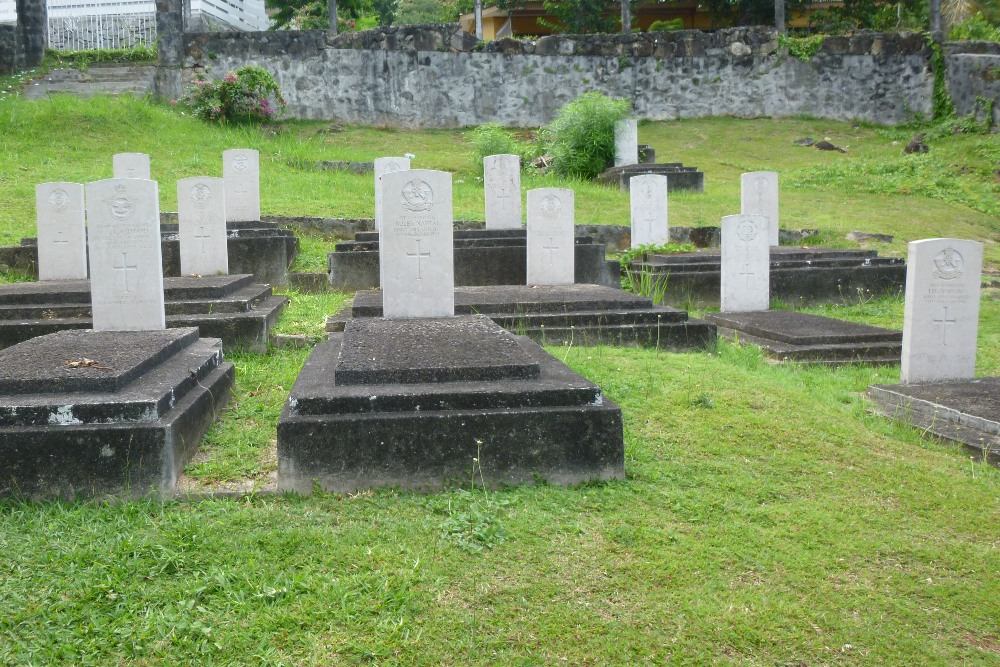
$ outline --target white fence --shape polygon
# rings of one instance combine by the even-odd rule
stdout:
[[[120,14],[118,15],[108,14],[58,17],[48,16],[48,48],[62,50],[111,49],[120,49],[143,45],[151,45],[156,40],[156,14],[147,13]]]
[[[48,24],[48,48],[64,50],[127,48],[142,44],[152,44],[156,41],[155,4],[154,0],[47,0]],[[265,12],[263,0],[184,0],[185,16],[194,29],[254,31],[267,29],[269,22]],[[0,23],[16,23],[16,0],[0,0]]]

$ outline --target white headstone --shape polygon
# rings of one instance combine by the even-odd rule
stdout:
[[[638,164],[638,142],[637,121],[633,119],[625,119],[617,122],[615,126],[615,156],[614,167],[623,166]]]
[[[720,311],[728,312],[765,311],[769,309],[769,245],[767,236],[768,222],[764,216],[741,214],[722,217],[721,226],[721,286]]]
[[[94,330],[156,330],[165,328],[164,299],[157,182],[135,179],[110,179],[86,184],[89,259],[90,265],[93,321]]]
[[[778,184],[779,178],[777,172],[761,171],[741,174],[741,212],[745,214],[762,215],[767,216],[769,226],[768,233],[769,245],[774,246],[779,245],[779,195]]]
[[[454,315],[453,213],[452,196],[452,175],[446,172],[427,170],[408,170],[381,175],[382,211],[382,226],[379,233],[381,287],[383,295],[383,317],[390,318],[441,317]]]
[[[668,218],[668,188],[666,175],[645,174],[632,177],[630,181],[631,223],[631,243],[632,247],[648,244],[663,244],[669,241]]]
[[[569,189],[544,188],[527,191],[527,285],[558,285],[575,284],[575,242],[574,191]]]
[[[382,203],[380,183],[380,178],[387,173],[393,173],[410,169],[410,162],[409,158],[403,157],[384,157],[374,159],[373,163],[374,169],[375,199],[375,211],[374,218],[376,231],[380,229],[382,213]]]
[[[503,154],[484,157],[485,225],[486,229],[520,229],[522,225],[522,215],[520,185],[520,159],[518,155]]]
[[[974,378],[975,368],[983,250],[983,244],[974,241],[940,238],[909,242],[901,365],[901,380],[902,384],[968,379]]]
[[[180,264],[181,274],[185,276],[196,275],[228,274],[228,256],[224,191],[224,180],[220,178],[196,177],[177,181]]]
[[[70,280],[87,278],[87,257],[84,206],[84,185],[78,183],[54,182],[36,185],[36,205],[38,248],[38,264],[39,280]]]
[[[124,178],[129,178],[151,180],[150,155],[141,153],[120,153],[113,155],[113,178],[119,179]]]
[[[227,222],[259,221],[261,208],[260,201],[260,185],[259,152],[252,149],[231,149],[223,152],[223,161],[224,197]]]

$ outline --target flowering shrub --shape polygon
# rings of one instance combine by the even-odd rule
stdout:
[[[245,66],[224,75],[222,82],[206,80],[200,77],[195,81],[182,101],[192,110],[193,115],[205,120],[237,123],[260,122],[272,119],[284,109],[286,104],[276,80],[270,73],[258,66]]]

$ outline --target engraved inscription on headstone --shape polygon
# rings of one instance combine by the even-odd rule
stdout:
[[[86,184],[86,193],[93,321],[95,330],[153,330],[165,328],[164,300],[159,221],[158,191],[156,182],[139,179],[110,179]]]
[[[741,174],[741,211],[745,214],[764,215],[768,220],[768,239],[771,246],[779,246],[779,213],[778,172],[761,171]]]
[[[57,182],[36,185],[36,209],[38,244],[38,264],[39,280],[70,280],[87,278],[87,259],[84,205],[84,184]]]
[[[374,213],[375,229],[380,230],[382,211],[382,202],[380,184],[380,180],[383,175],[389,173],[393,173],[410,169],[410,162],[409,158],[403,157],[382,157],[374,159],[373,163],[373,167],[375,191],[375,206]]]
[[[969,379],[974,378],[978,325],[983,244],[973,241],[950,239],[929,239],[910,243],[907,264],[906,293],[901,364],[901,383],[914,383]]]
[[[625,119],[618,121],[615,125],[614,135],[615,141],[615,156],[614,167],[638,164],[638,142],[637,121],[634,119]]]
[[[527,246],[527,285],[565,285],[575,283],[575,250],[574,191],[567,189],[544,188],[528,191]]]
[[[259,221],[261,208],[260,195],[260,187],[259,152],[252,149],[231,149],[223,152],[223,171],[225,216],[227,222]]]
[[[646,174],[632,177],[630,181],[631,225],[631,247],[649,244],[663,244],[669,241],[668,218],[667,177],[662,175]]]
[[[769,307],[769,246],[767,236],[768,221],[765,216],[741,214],[723,217],[721,231],[721,258],[720,275],[721,291],[720,300],[722,312],[766,311]]]
[[[228,274],[228,256],[224,180],[219,178],[195,177],[177,181],[178,216],[181,274],[185,276],[198,275]]]
[[[113,155],[113,178],[128,178],[150,180],[151,178],[150,155],[141,153],[121,153]]]
[[[382,225],[379,231],[380,268],[384,318],[440,317],[454,315],[453,217],[451,173],[430,170],[406,170],[384,173],[379,181],[382,198]]]
[[[522,216],[520,186],[520,158],[516,155],[503,154],[484,157],[484,184],[486,229],[518,229],[522,227]]]

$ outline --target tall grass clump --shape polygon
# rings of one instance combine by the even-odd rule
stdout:
[[[581,95],[558,111],[555,119],[542,131],[547,153],[553,156],[553,169],[561,176],[591,179],[605,169],[614,157],[614,130],[616,122],[628,117],[631,111],[631,103],[627,98],[614,99],[593,91]]]
[[[479,174],[483,174],[483,161],[486,156],[506,154],[518,155],[521,159],[522,165],[533,156],[531,147],[517,140],[511,131],[498,123],[490,122],[474,128],[471,133],[473,148],[473,154]]]

